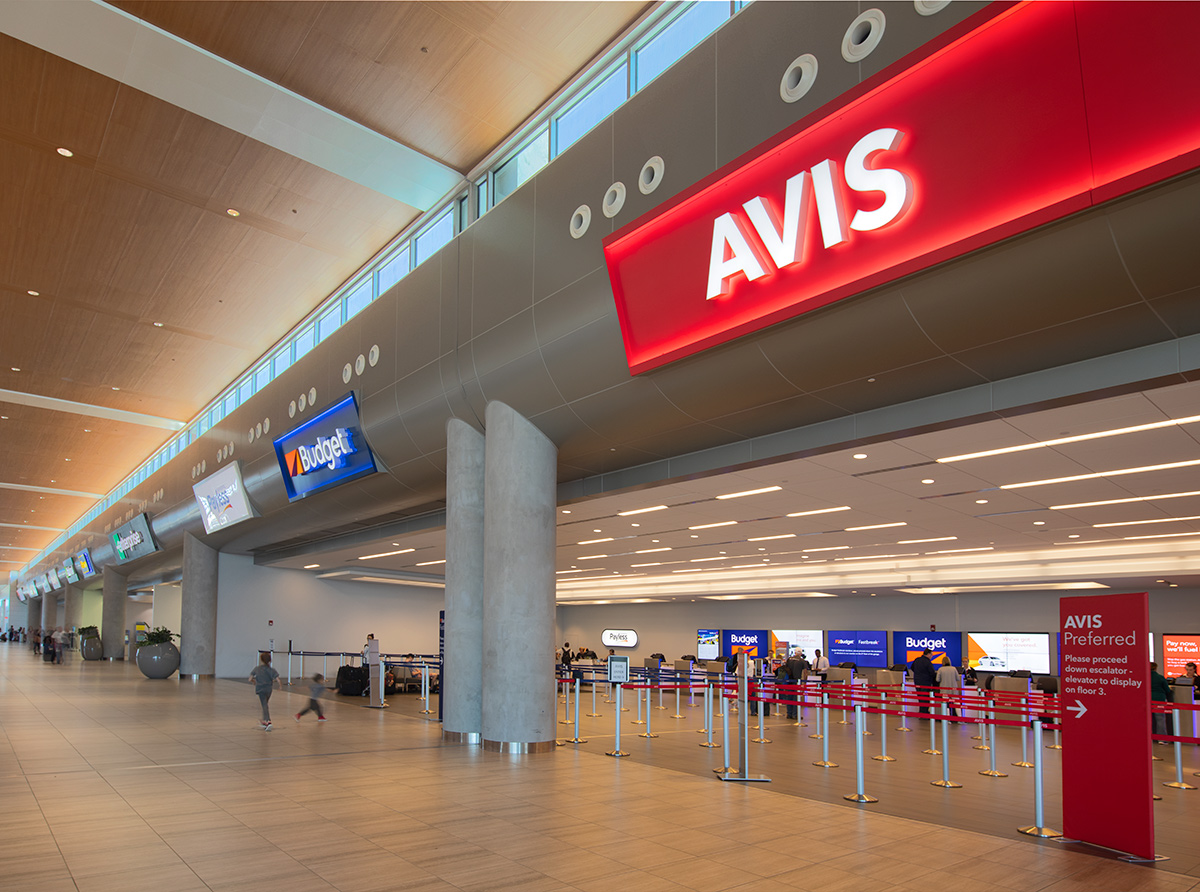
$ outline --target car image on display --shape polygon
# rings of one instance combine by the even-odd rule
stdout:
[[[985,670],[1003,670],[1007,669],[1006,661],[998,657],[988,656],[984,656],[978,660],[977,668]]]

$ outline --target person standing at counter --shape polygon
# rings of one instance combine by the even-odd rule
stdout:
[[[943,656],[941,663],[936,672],[936,678],[943,701],[948,704],[948,711],[950,715],[959,715],[955,706],[958,692],[961,687],[961,678],[957,669],[952,664],[948,656]]]
[[[938,683],[937,674],[930,658],[931,652],[927,647],[919,657],[915,659],[911,665],[914,685],[918,691],[919,703],[919,713],[928,714],[930,710],[930,702]]]
[[[824,674],[828,671],[830,664],[828,658],[823,655],[819,648],[814,650],[814,659],[812,665],[812,671],[820,675],[824,678]]]

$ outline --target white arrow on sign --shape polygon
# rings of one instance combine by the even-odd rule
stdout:
[[[1087,708],[1078,698],[1076,701],[1076,705],[1066,707],[1067,711],[1077,712],[1075,718],[1080,718],[1087,712]]]

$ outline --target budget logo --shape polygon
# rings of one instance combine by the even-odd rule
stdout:
[[[285,454],[285,461],[289,476],[294,478],[324,468],[335,470],[346,466],[348,456],[358,452],[351,433],[347,428],[337,428],[332,437],[317,437],[315,444],[299,446]]]

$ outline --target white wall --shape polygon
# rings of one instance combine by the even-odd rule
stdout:
[[[160,584],[154,586],[153,595],[151,628],[162,626],[178,634],[181,627],[181,600],[182,590],[178,584]]]
[[[219,554],[216,676],[241,679],[255,666],[257,654],[273,637],[276,651],[286,650],[290,638],[294,650],[360,653],[367,633],[373,633],[380,642],[381,653],[438,653],[439,613],[445,604],[442,589],[322,580],[311,573],[256,566],[250,557]]]
[[[102,614],[103,600],[101,591],[86,590],[81,595],[82,600],[80,618],[80,627],[93,625],[99,628],[102,623]]]
[[[634,629],[639,635],[637,648],[616,650],[638,660],[660,651],[670,660],[696,652],[696,630],[700,628],[729,629],[788,629],[920,631],[935,623],[939,632],[1013,631],[1051,633],[1051,666],[1057,663],[1053,633],[1059,630],[1059,598],[1092,592],[1025,592],[1017,593],[894,597],[852,597],[791,599],[750,599],[734,601],[697,600],[631,605],[559,606],[556,642],[569,641],[575,650],[587,645],[602,656],[608,652],[599,643],[603,629]],[[1177,589],[1150,594],[1150,628],[1155,634],[1156,659],[1161,658],[1161,633],[1200,633],[1200,591]]]
[[[132,635],[137,622],[145,623],[148,627],[153,628],[152,618],[153,610],[152,600],[140,601],[128,600],[126,607],[126,614],[125,629]]]

